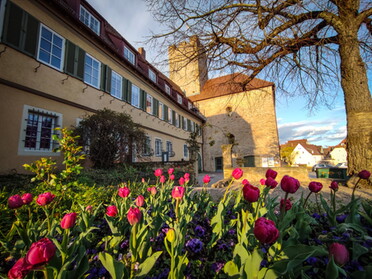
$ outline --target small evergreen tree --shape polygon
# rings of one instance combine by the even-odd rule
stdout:
[[[87,117],[81,121],[75,131],[80,137],[80,144],[84,146],[89,159],[93,162],[94,167],[99,168],[108,168],[112,167],[117,163],[130,163],[134,148],[137,150],[142,150],[145,139],[145,134],[139,124],[133,122],[131,116],[123,112],[119,113],[105,108],[92,115]]]

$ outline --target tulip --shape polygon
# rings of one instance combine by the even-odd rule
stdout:
[[[189,179],[187,180],[189,180],[190,178],[190,174],[189,173],[185,173],[184,176],[185,180]]]
[[[156,177],[160,177],[161,176],[163,172],[162,173],[162,169],[158,168],[160,169],[156,169],[154,172],[154,174]]]
[[[20,195],[14,195],[8,198],[8,206],[10,209],[14,209],[22,207],[24,203]]]
[[[250,183],[247,179],[243,179],[242,182],[243,185],[250,184]]]
[[[370,172],[366,170],[363,170],[359,172],[358,175],[359,178],[368,180],[371,174]]]
[[[281,184],[281,189],[287,193],[294,193],[299,189],[300,185],[299,181],[296,179],[287,175],[285,175],[282,179],[280,184]]]
[[[24,204],[28,204],[32,202],[33,199],[33,195],[30,193],[27,193],[23,194],[21,198],[22,198]]]
[[[112,206],[108,206],[106,209],[106,215],[107,215],[111,217],[115,217],[118,213],[117,207],[114,205],[110,205]]]
[[[26,261],[30,264],[34,266],[37,266],[45,264],[50,261],[53,256],[54,256],[56,251],[56,247],[54,244],[51,240],[47,238],[44,238],[32,244],[29,250],[26,255]]]
[[[32,270],[33,266],[27,262],[25,258],[20,258],[13,266],[9,271],[8,274],[9,279],[20,279],[26,277],[28,273]]]
[[[130,193],[130,189],[127,187],[121,187],[123,188],[119,188],[118,191],[118,195],[123,198],[124,198],[128,197]]]
[[[175,230],[172,228],[168,229],[168,230],[166,234],[166,239],[171,243],[173,243],[175,239]]]
[[[279,236],[279,232],[275,225],[275,223],[271,220],[269,220],[263,217],[260,217],[255,221],[254,232],[255,237],[262,243],[265,244],[269,244],[273,243],[277,240]]]
[[[313,182],[315,181],[309,183],[309,189],[311,192],[318,193],[323,187],[323,185],[319,182]]]
[[[165,183],[166,181],[166,179],[164,175],[161,175],[160,180],[159,179],[160,183]]]
[[[262,178],[261,180],[260,178],[260,185],[265,185],[266,181],[266,180]]]
[[[157,191],[156,187],[148,187],[147,190],[148,191],[152,194],[150,195],[154,195],[158,192]]]
[[[141,221],[142,215],[142,214],[139,208],[131,207],[128,212],[127,215],[128,222],[133,226],[134,225]]]
[[[237,168],[233,170],[232,174],[233,178],[237,180],[241,178],[243,174],[243,171],[239,168]]]
[[[135,202],[136,206],[141,207],[144,205],[145,201],[144,197],[143,195],[139,195],[136,199]]]
[[[93,209],[93,206],[92,205],[88,205],[85,209],[87,212],[92,213]]]
[[[275,179],[277,176],[277,172],[271,169],[268,169],[266,172],[265,177],[266,175],[266,178],[272,177],[270,178]]]
[[[168,174],[171,175],[174,173],[174,168],[169,168],[168,170]]]
[[[185,188],[181,186],[175,186],[172,191],[172,197],[177,200],[181,200],[183,197],[185,192]]]
[[[338,183],[337,181],[332,181],[330,187],[328,188],[330,188],[336,192],[338,189],[339,188]]]
[[[272,177],[268,177],[265,182],[265,184],[266,186],[271,188],[272,189],[276,188],[276,187],[278,184],[278,182],[273,178]]]
[[[77,213],[69,213],[65,214],[61,221],[61,228],[65,229],[69,229],[73,227],[74,226],[76,221]]]
[[[337,243],[332,243],[329,248],[329,255],[332,256],[333,256],[335,263],[341,266],[345,264],[349,261],[349,252],[345,246],[341,244]]]
[[[172,173],[169,177],[169,179],[173,181],[175,179],[175,175],[173,174]]]
[[[181,186],[185,184],[185,180],[182,176],[179,180],[179,185]]]
[[[281,199],[280,204],[280,208],[282,209],[283,207],[285,211],[287,211],[291,209],[292,207],[291,201],[288,199]]]
[[[256,187],[250,184],[245,184],[243,188],[243,195],[245,200],[252,203],[257,201],[260,195],[260,190]]]
[[[50,203],[54,200],[55,196],[55,195],[49,192],[48,192],[41,194],[38,196],[36,201],[38,205],[43,206],[44,206]]]
[[[208,184],[211,180],[210,176],[209,175],[205,175],[203,178],[203,182],[204,184]]]

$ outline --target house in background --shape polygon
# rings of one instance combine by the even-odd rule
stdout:
[[[333,147],[330,147],[330,150],[326,157],[326,158],[330,160],[333,165],[337,165],[338,163],[342,163],[347,162],[346,139],[344,139],[337,145]]]
[[[306,139],[303,139],[299,140],[295,140],[289,141],[281,146],[281,148],[288,147],[292,147],[294,148],[291,154],[290,153],[291,161],[292,165],[305,165],[309,166],[309,167],[321,162],[324,160],[324,152],[322,146],[313,145],[308,143]]]

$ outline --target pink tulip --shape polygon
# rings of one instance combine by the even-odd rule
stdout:
[[[22,206],[23,206],[24,203],[20,195],[14,195],[8,198],[8,206],[10,209],[14,209],[19,208]]]
[[[160,180],[159,179],[160,183],[165,183],[166,181],[166,179],[164,175],[161,175]]]
[[[92,213],[93,209],[93,206],[92,205],[88,205],[85,209],[87,212]]]
[[[262,178],[261,180],[260,178],[260,185],[265,185],[266,181],[266,180]]]
[[[118,195],[123,198],[124,198],[128,197],[130,193],[130,189],[127,187],[121,187],[123,188],[119,188],[118,191]]]
[[[184,176],[185,180],[188,179],[190,179],[190,174],[189,173],[185,173]]]
[[[65,214],[61,221],[61,228],[65,229],[69,229],[73,227],[75,224],[77,216],[77,213],[67,213],[69,214]]]
[[[349,252],[347,248],[343,245],[338,243],[332,243],[329,248],[329,255],[334,257],[334,259],[335,263],[341,266],[345,264],[349,261]]]
[[[110,205],[112,206],[108,206],[106,209],[106,215],[107,215],[111,217],[115,217],[118,213],[117,207],[114,205]]]
[[[175,179],[175,175],[174,174],[170,174],[172,175],[169,175],[169,179],[173,181]]]
[[[172,191],[172,197],[177,200],[181,200],[183,197],[185,192],[185,188],[181,186],[175,186]]]
[[[127,215],[127,219],[130,224],[132,226],[136,224],[141,221],[142,215],[142,214],[139,208],[137,208],[131,207],[128,212]]]
[[[163,172],[162,173],[162,169],[158,168],[160,169],[156,169],[154,172],[154,174],[156,177],[160,177],[161,176]]]
[[[174,173],[174,168],[169,168],[168,170],[168,174],[171,175]]]
[[[23,194],[21,198],[22,198],[24,204],[28,204],[32,202],[33,199],[33,195],[30,193],[27,193]]]
[[[242,182],[243,185],[250,184],[250,183],[247,179],[243,179]]]
[[[148,191],[152,194],[150,195],[156,195],[157,191],[156,187],[148,187],[147,190]]]
[[[55,195],[49,192],[48,192],[41,194],[38,196],[36,201],[38,205],[43,206],[44,206],[50,203],[54,200],[55,196]]]
[[[26,277],[28,273],[32,270],[33,266],[27,262],[25,258],[20,258],[13,266],[9,271],[8,274],[9,279],[20,279]]]
[[[55,255],[56,250],[56,246],[54,244],[51,240],[47,238],[44,238],[32,244],[29,250],[26,255],[26,262],[34,266],[40,266],[49,262],[51,258]]]
[[[185,184],[185,180],[182,176],[179,180],[179,185],[181,186]]]
[[[203,182],[204,184],[208,184],[211,180],[210,176],[209,175],[205,175],[203,178]]]
[[[142,207],[144,205],[145,201],[144,196],[142,195],[140,195],[136,198],[135,203],[138,207]]]
[[[243,174],[243,171],[239,168],[237,168],[233,170],[232,174],[233,178],[237,180],[241,178]]]

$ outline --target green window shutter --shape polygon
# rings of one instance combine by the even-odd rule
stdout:
[[[153,112],[154,116],[158,117],[159,115],[159,101],[157,99],[153,98]]]
[[[106,65],[102,63],[101,64],[101,73],[100,88],[102,91],[106,91],[106,77],[107,65]]]
[[[3,37],[3,41],[17,48],[20,48],[21,42],[21,37],[23,21],[23,10],[11,2],[8,2],[8,7],[5,16],[4,32]]]
[[[164,105],[163,104],[164,114],[164,121],[168,122],[168,106]]]
[[[187,130],[191,132],[192,128],[191,130],[191,120],[189,119],[187,119]]]
[[[67,40],[66,39],[65,50],[65,57],[64,70],[66,73],[76,77],[80,79],[84,79],[84,71],[85,55],[85,51],[80,48],[71,42]]]
[[[106,69],[105,82],[104,80],[105,84],[105,91],[109,93],[111,92],[111,85],[112,73],[112,69],[106,65]]]
[[[182,116],[180,115],[178,115],[179,121],[179,127],[182,127]]]
[[[84,50],[79,47],[76,46],[75,60],[76,68],[76,77],[82,80],[84,79],[85,58],[85,56],[86,54]]]
[[[146,103],[147,93],[143,90],[141,88],[140,93],[140,108],[145,111],[146,109]]]
[[[172,124],[175,125],[176,125],[176,112],[174,111],[172,111]]]
[[[131,103],[131,99],[132,83],[130,81],[124,78],[123,79],[123,100],[129,103]]]
[[[182,120],[181,123],[182,129],[185,129],[184,121],[184,117],[182,115],[181,120]]]
[[[34,57],[36,57],[37,50],[37,46],[39,30],[39,21],[31,15],[27,14],[27,16],[25,19],[25,30],[24,43],[23,50],[28,54]]]

